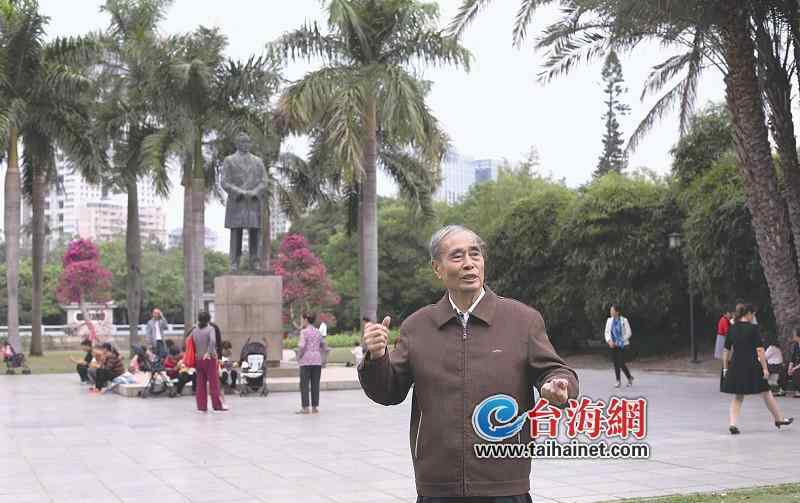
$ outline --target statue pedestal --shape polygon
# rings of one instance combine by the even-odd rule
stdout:
[[[271,367],[279,366],[282,354],[283,325],[282,320],[282,278],[278,276],[234,275],[225,275],[214,279],[214,320],[221,328],[223,339],[232,342],[234,359],[238,360],[242,348],[248,339],[264,343],[267,348],[267,365]]]

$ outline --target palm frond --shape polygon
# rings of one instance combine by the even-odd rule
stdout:
[[[317,58],[329,61],[337,61],[345,57],[346,49],[341,40],[334,36],[321,34],[317,23],[305,25],[299,29],[284,34],[273,42],[267,44],[267,53],[278,54],[283,58],[311,60]]]
[[[441,66],[450,65],[463,68],[469,72],[472,56],[471,52],[462,46],[456,38],[439,32],[427,31],[416,31],[410,39],[404,40],[389,49],[381,58],[381,63],[392,64],[405,64],[419,60],[427,66]]]
[[[662,119],[665,114],[672,110],[676,102],[680,100],[685,93],[684,89],[687,85],[687,77],[681,80],[659,99],[640,123],[629,139],[626,148],[626,154],[635,151],[641,141],[657,122]]]
[[[557,0],[522,0],[515,18],[512,34],[513,38],[513,43],[515,47],[520,47],[526,38],[527,30],[531,23],[536,9],[543,6],[556,1]]]
[[[143,140],[141,152],[141,160],[144,165],[154,172],[165,169],[168,161],[171,154],[183,151],[190,150],[182,131],[176,128],[171,128],[165,127],[152,134],[149,135]]]
[[[100,51],[100,36],[95,34],[79,37],[60,37],[47,44],[43,47],[43,59],[48,62],[78,68],[84,67],[95,61],[99,55]]]
[[[486,8],[490,4],[492,0],[464,0],[460,7],[455,17],[451,22],[447,29],[448,33],[457,37],[461,36],[468,25],[472,23],[480,12]]]
[[[538,48],[549,46],[544,65],[544,70],[539,73],[538,79],[543,82],[549,82],[562,75],[566,75],[575,67],[583,63],[587,63],[604,56],[613,45],[612,40],[608,32],[594,23],[571,26],[564,26],[552,25],[546,35],[538,44]],[[558,28],[564,28],[564,32],[557,32]]]
[[[301,80],[290,85],[284,92],[279,104],[279,109],[284,115],[290,130],[295,131],[310,127],[312,123],[316,122],[334,98],[339,91],[340,87],[346,87],[352,79],[353,68],[333,66],[310,72]]]
[[[430,163],[418,158],[412,154],[389,145],[379,151],[380,164],[398,184],[401,197],[408,202],[415,214],[431,219],[435,214],[432,201],[432,192],[435,188],[435,181],[434,174],[430,168]]]
[[[29,127],[22,130],[20,135],[24,146],[21,158],[23,195],[30,201],[33,195],[33,187],[35,178],[43,175],[45,179],[51,181],[55,179],[55,151],[53,147],[53,139],[43,132],[33,127]]]
[[[351,39],[358,42],[360,51],[366,58],[369,61],[374,59],[375,55],[368,36],[364,20],[355,7],[355,3],[350,0],[330,0],[328,7],[329,16],[328,21],[331,30],[342,34],[345,41],[349,42]]]

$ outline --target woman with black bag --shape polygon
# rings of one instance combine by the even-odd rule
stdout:
[[[736,395],[731,402],[729,417],[730,421],[729,432],[734,435],[741,433],[736,424],[745,395],[761,394],[766,406],[773,416],[776,428],[792,424],[793,418],[786,419],[781,415],[777,402],[771,393],[768,383],[769,372],[765,356],[764,344],[759,333],[757,325],[752,324],[754,312],[753,305],[737,305],[736,316],[736,322],[730,329],[725,342],[725,350],[723,354],[723,392]]]

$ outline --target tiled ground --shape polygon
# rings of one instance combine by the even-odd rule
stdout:
[[[0,377],[0,503],[79,502],[146,503],[259,501],[264,502],[410,502],[416,500],[407,438],[410,401],[390,409],[369,402],[360,391],[323,392],[321,415],[295,416],[300,397],[293,393],[274,393],[265,399],[228,397],[233,410],[226,414],[195,414],[192,397],[136,399],[113,396],[90,397],[71,375]],[[728,398],[716,392],[717,379],[639,373],[635,387],[623,391],[629,396],[646,396],[649,400],[649,437],[653,457],[646,461],[534,461],[532,480],[535,501],[583,502],[612,500],[616,498],[705,491],[798,481],[796,452],[800,445],[800,425],[778,432],[759,397],[746,399],[739,437],[727,433]],[[582,393],[597,399],[611,395],[611,371],[581,370]],[[800,399],[784,398],[778,400],[786,414],[800,418]]]

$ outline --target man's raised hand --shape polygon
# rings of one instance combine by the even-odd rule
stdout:
[[[555,405],[560,405],[566,402],[568,398],[568,381],[563,378],[554,378],[541,387],[540,392],[540,397],[546,399],[551,403]]]
[[[380,324],[374,323],[366,323],[364,331],[363,340],[370,354],[370,358],[374,360],[380,358],[385,354],[389,338],[389,326],[392,319],[387,315]]]

